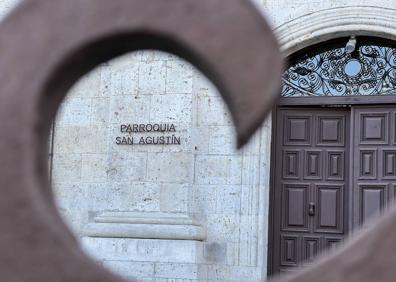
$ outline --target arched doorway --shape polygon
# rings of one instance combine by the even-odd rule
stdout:
[[[377,38],[363,37],[338,38],[303,50],[290,57],[290,64],[283,77],[282,97],[273,117],[273,135],[272,180],[270,208],[271,232],[269,259],[269,273],[286,272],[307,262],[312,262],[319,253],[338,244],[367,220],[387,207],[396,194],[396,110],[394,106],[396,95],[396,49],[392,43]]]

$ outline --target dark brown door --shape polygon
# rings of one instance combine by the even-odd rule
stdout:
[[[349,174],[346,162],[349,152],[349,110],[321,109],[313,108],[297,109],[279,108],[277,112],[276,133],[276,146],[275,159],[276,167],[274,187],[273,223],[274,231],[272,259],[274,272],[282,272],[290,270],[304,262],[311,262],[317,253],[340,242],[344,237],[347,231],[348,223],[347,209],[346,208],[348,184],[346,180]]]
[[[354,152],[353,151],[354,158],[353,169],[354,173],[353,200],[353,226],[356,227],[367,222],[367,219],[379,214],[395,196],[396,170],[396,137],[395,124],[396,110],[392,107],[384,107],[378,108],[361,106],[353,108],[352,112],[354,116],[354,138],[353,142]]]
[[[316,254],[339,243],[349,231],[366,224],[370,218],[381,213],[396,198],[396,110],[394,106],[353,106],[345,109],[329,108],[277,108],[275,130],[275,154],[273,160],[276,164],[273,183],[272,224],[273,229],[271,267],[271,273],[283,272],[313,260]]]

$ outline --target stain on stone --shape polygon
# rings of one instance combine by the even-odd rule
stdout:
[[[213,243],[208,243],[204,245],[204,257],[206,261],[211,262],[224,262],[226,259],[227,247],[225,243],[219,243],[215,242]]]

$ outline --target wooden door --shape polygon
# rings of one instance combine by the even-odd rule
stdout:
[[[308,108],[298,109],[279,108],[277,111],[276,134],[275,170],[273,216],[274,235],[273,239],[272,260],[273,272],[282,272],[287,271],[306,262],[312,261],[317,253],[340,242],[346,234],[348,225],[346,204],[347,196],[347,181],[349,173],[347,162],[349,138],[349,110]]]
[[[354,180],[353,193],[353,224],[355,228],[366,223],[369,218],[379,214],[389,203],[395,197],[396,171],[396,137],[395,124],[396,110],[392,107],[378,107],[360,106],[353,109],[354,120],[353,161]]]

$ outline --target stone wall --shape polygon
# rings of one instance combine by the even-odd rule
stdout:
[[[156,51],[139,51],[100,65],[77,83],[71,90],[57,116],[50,142],[50,175],[59,208],[85,249],[100,263],[126,277],[135,276],[141,281],[262,281],[266,276],[271,125],[270,117],[251,142],[241,151],[235,151],[233,127],[228,113],[215,87],[196,69],[184,61],[172,55]],[[373,5],[392,8],[394,0],[347,1],[343,0],[325,1],[311,0],[255,0],[258,7],[266,11],[271,23],[275,27],[306,14],[322,9],[345,6]],[[181,137],[181,145],[116,145],[116,136],[127,136],[120,132],[120,125],[130,123],[144,124],[164,123],[176,125],[176,135]],[[4,15],[19,1],[13,0],[0,0],[0,16]],[[135,138],[149,134],[132,133]]]
[[[59,207],[89,252],[101,263],[127,275],[133,275],[137,266],[141,280],[156,278],[177,279],[238,281],[246,275],[259,279],[264,261],[266,232],[259,226],[267,220],[265,198],[268,194],[269,132],[270,120],[248,146],[239,152],[235,150],[235,137],[229,114],[216,89],[199,71],[184,61],[172,55],[156,51],[142,51],[130,54],[102,65],[81,80],[70,92],[57,117],[53,131],[54,135],[52,155],[52,180]],[[116,136],[133,136],[136,142],[142,136],[151,135],[139,133],[126,134],[120,133],[120,125],[129,123],[146,124],[174,124],[176,130],[175,135],[180,136],[181,145],[116,145]]]

